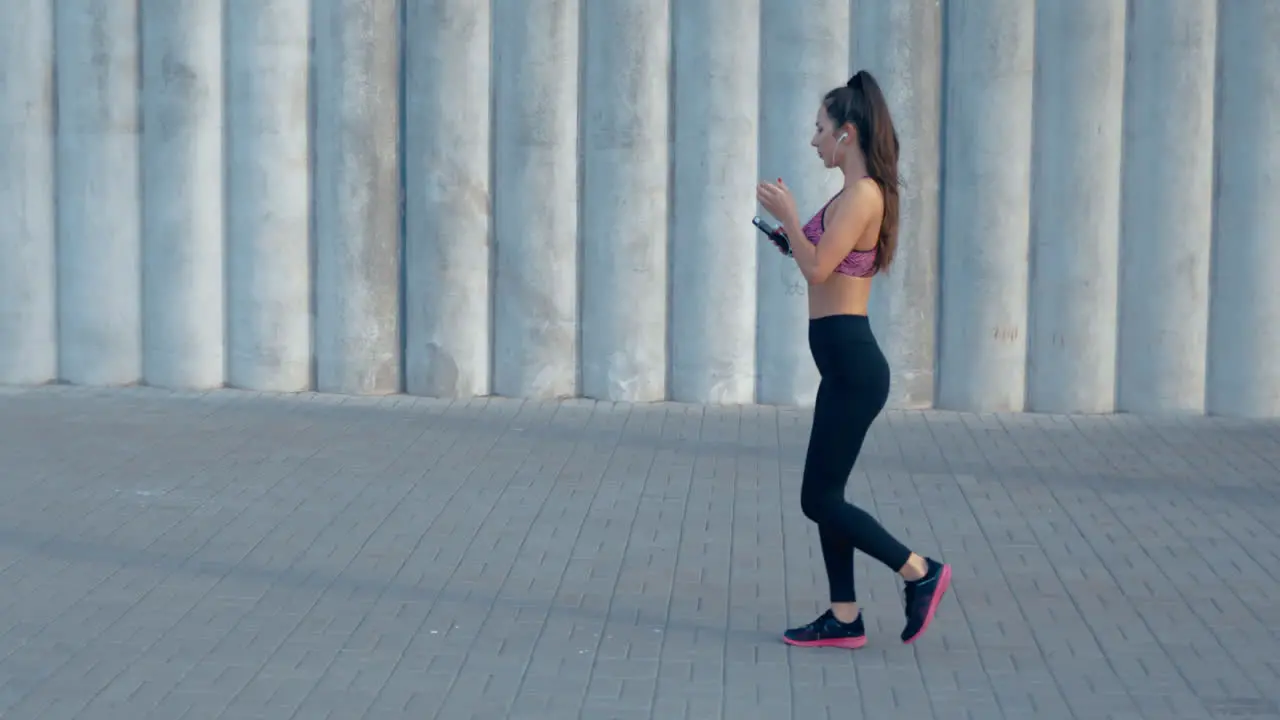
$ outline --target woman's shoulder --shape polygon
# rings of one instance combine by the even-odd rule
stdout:
[[[834,209],[838,211],[868,206],[877,207],[883,205],[884,197],[879,184],[869,176],[864,177],[854,181],[846,190],[842,190],[834,200]]]

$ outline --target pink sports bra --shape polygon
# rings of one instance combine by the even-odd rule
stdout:
[[[865,251],[853,250],[835,267],[835,272],[855,277],[870,277],[876,273],[875,262],[879,246]],[[836,193],[802,228],[806,238],[816,246],[825,230],[824,214],[827,208],[840,193]]]

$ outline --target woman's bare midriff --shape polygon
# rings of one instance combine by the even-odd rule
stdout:
[[[855,315],[866,315],[872,279],[853,277],[836,273],[832,273],[823,283],[809,286],[809,315],[811,319],[834,315],[848,314]]]

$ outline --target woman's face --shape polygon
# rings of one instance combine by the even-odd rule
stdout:
[[[824,106],[820,103],[815,120],[815,131],[810,143],[816,150],[826,168],[832,168],[836,166],[836,159],[839,133],[835,132],[835,127]]]

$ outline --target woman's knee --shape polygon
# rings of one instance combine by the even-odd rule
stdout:
[[[801,509],[806,518],[820,525],[828,523],[836,512],[838,504],[842,502],[842,498],[831,493],[817,490],[801,491]]]

